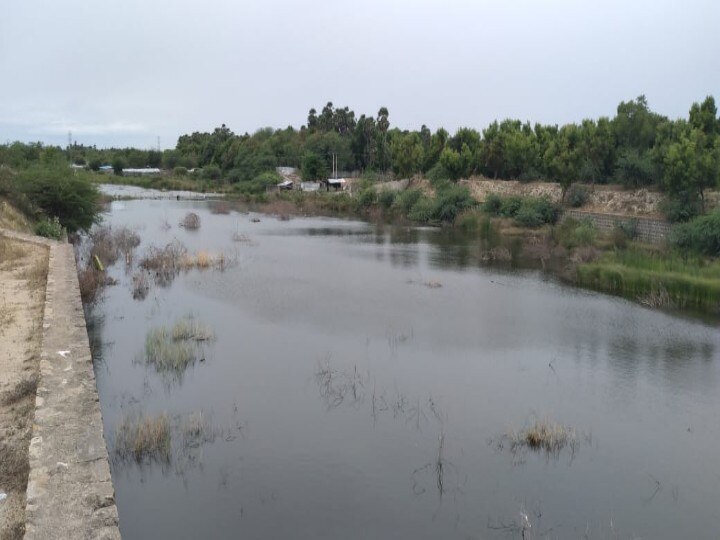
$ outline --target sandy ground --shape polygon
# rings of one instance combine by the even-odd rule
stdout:
[[[0,536],[2,540],[20,538],[24,535],[25,495],[28,471],[28,449],[35,409],[35,391],[37,384],[41,343],[42,322],[48,262],[48,251],[45,247],[8,240],[0,235],[0,500]]]

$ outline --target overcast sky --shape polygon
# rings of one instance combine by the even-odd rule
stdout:
[[[173,147],[181,133],[210,130],[224,122],[237,134],[263,127],[301,126],[310,107],[320,109],[328,101],[374,117],[381,106],[389,107],[391,124],[402,128],[443,127],[452,132],[460,126],[483,128],[492,120],[511,117],[546,123],[562,123],[613,114],[618,103],[645,93],[653,110],[672,117],[686,116],[691,103],[713,93],[720,100],[720,2],[716,0],[439,0],[304,0],[0,0],[0,140],[42,141],[66,145],[68,130],[76,141],[88,144],[154,147],[160,135],[162,148]]]

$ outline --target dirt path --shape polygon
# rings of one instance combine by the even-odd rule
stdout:
[[[25,501],[28,476],[28,452],[35,407],[35,395],[38,379],[42,331],[42,321],[48,265],[48,249],[43,246],[16,241],[0,236],[0,539],[14,539],[23,537],[25,525]]]

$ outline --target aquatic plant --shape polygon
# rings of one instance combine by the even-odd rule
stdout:
[[[163,327],[151,329],[146,336],[145,345],[145,363],[154,366],[159,373],[171,375],[180,379],[189,366],[200,360],[204,360],[204,354],[203,343],[211,340],[214,336],[210,328],[204,325],[191,316],[186,316],[175,323],[170,329]]]
[[[121,420],[116,429],[113,452],[115,456],[121,460],[133,460],[139,464],[150,461],[169,462],[171,457],[171,436],[170,423],[166,414],[162,414],[158,416],[127,416]]]

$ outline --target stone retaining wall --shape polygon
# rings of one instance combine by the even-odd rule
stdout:
[[[43,322],[42,349],[40,363],[40,381],[37,389],[35,415],[29,453],[30,470],[27,491],[25,540],[50,539],[119,539],[120,535],[107,449],[103,435],[103,426],[84,314],[81,302],[74,254],[71,244],[50,241],[27,235],[0,230],[0,234],[19,240],[49,246],[49,266]]]
[[[632,222],[636,224],[637,239],[644,242],[658,244],[665,242],[668,237],[671,227],[670,223],[663,220],[644,217],[634,217],[619,215],[594,213],[577,210],[566,210],[563,215],[562,220],[571,217],[578,220],[588,219],[592,221],[599,230],[610,230],[622,224],[628,224]]]

